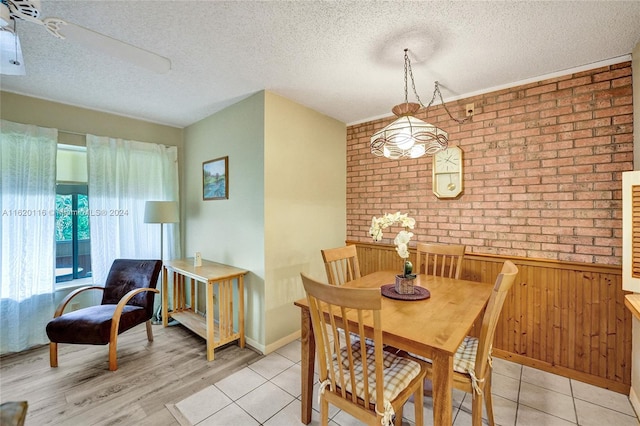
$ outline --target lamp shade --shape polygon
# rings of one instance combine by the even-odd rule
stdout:
[[[448,134],[444,131],[431,124],[422,121],[412,116],[399,117],[399,118],[389,125],[374,134],[371,138],[371,151],[374,155],[381,156],[392,159],[407,158],[416,158],[426,154],[431,155],[439,151],[446,149]]]
[[[179,222],[179,216],[178,203],[175,201],[146,201],[145,206],[144,223],[172,223]]]
[[[392,123],[375,133],[371,138],[371,152],[377,156],[382,156],[394,160],[402,158],[417,158],[426,154],[432,155],[448,147],[448,133],[429,123],[423,121],[413,116],[420,108],[420,104],[412,103],[404,103],[395,106],[392,111],[398,118]]]

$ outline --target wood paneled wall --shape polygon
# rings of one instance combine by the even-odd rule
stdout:
[[[512,260],[519,268],[518,277],[504,305],[496,333],[493,352],[495,356],[629,395],[631,379],[632,315],[624,306],[624,295],[628,293],[622,290],[620,266],[600,265],[477,254],[466,254],[463,264],[462,279],[493,283],[505,260]],[[357,245],[360,267],[363,275],[379,270],[388,269],[401,270],[402,261],[397,255],[394,246],[373,243],[347,242]],[[410,260],[415,261],[415,250],[412,250]]]

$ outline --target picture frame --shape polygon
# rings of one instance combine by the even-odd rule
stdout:
[[[203,200],[214,200],[229,199],[229,189],[228,156],[227,156],[203,162],[202,170],[203,176]]]

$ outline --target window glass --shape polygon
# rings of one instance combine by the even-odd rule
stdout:
[[[92,277],[91,264],[88,186],[86,180],[86,173],[71,173],[71,171],[86,170],[86,151],[85,147],[68,146],[59,144],[57,164],[58,172],[58,182],[56,188],[56,223],[55,230],[56,264],[56,283],[63,283],[78,279]]]

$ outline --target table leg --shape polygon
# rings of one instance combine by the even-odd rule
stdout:
[[[168,326],[168,269],[163,267],[162,274],[162,295],[161,293],[162,299],[162,318],[163,328]]]
[[[301,420],[303,424],[310,424],[312,415],[312,402],[314,373],[315,351],[315,342],[310,313],[309,308],[301,308],[301,379],[302,400],[301,407]]]
[[[213,297],[214,293],[213,288],[214,284],[211,282],[207,282],[206,293],[206,333],[207,361],[214,361],[214,304]]]
[[[433,391],[433,405],[434,425],[452,425],[452,399],[453,377],[453,356],[437,351],[433,352],[433,376],[432,381]]]
[[[244,329],[245,325],[244,312],[244,292],[243,275],[239,275],[238,278],[238,324],[239,322],[238,330],[240,334],[240,339],[239,344],[240,348],[245,348],[245,336]]]

